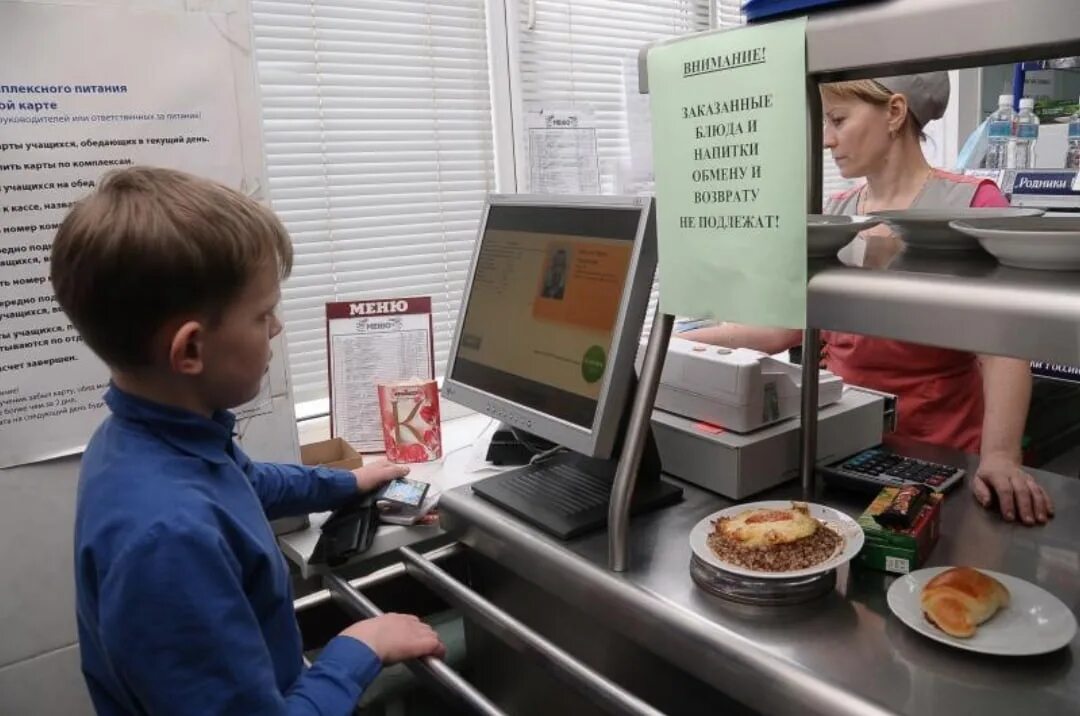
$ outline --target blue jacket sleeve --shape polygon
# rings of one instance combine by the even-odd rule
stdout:
[[[237,446],[234,452],[237,462],[251,482],[269,519],[329,510],[339,506],[358,495],[356,477],[349,471],[289,464],[253,462]]]
[[[269,649],[243,588],[239,567],[221,536],[201,525],[155,530],[120,556],[102,581],[99,596],[100,631],[110,667],[138,698],[138,712],[166,716],[208,716],[246,714],[285,716],[347,716],[352,714],[359,696],[382,668],[378,658],[365,644],[347,637],[336,637],[326,646],[317,662],[284,694],[279,690]]]

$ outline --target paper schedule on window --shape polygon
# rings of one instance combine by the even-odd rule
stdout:
[[[536,106],[527,113],[528,150],[530,177],[530,192],[551,194],[596,194],[600,192],[599,166],[597,143],[597,127],[594,113],[588,107],[546,107]]]

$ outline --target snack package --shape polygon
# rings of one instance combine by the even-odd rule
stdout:
[[[902,575],[923,566],[939,536],[941,507],[943,495],[931,492],[923,502],[907,527],[891,527],[880,524],[878,518],[893,506],[902,488],[885,487],[857,520],[864,534],[865,540],[863,548],[855,559],[855,565]],[[910,505],[910,492],[897,506]]]
[[[915,520],[932,491],[923,485],[911,484],[899,488],[888,506],[878,514],[873,515],[875,521],[882,526],[894,528],[908,528]]]

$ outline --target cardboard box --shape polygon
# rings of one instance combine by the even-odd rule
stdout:
[[[867,568],[899,574],[906,574],[924,564],[939,537],[942,494],[933,492],[910,528],[901,530],[884,527],[877,523],[873,516],[881,513],[890,503],[898,491],[896,487],[885,487],[857,520],[865,536],[865,545],[855,559],[856,564]]]
[[[338,469],[351,470],[362,466],[363,462],[362,456],[341,437],[300,446],[301,464],[309,466],[324,466]],[[275,535],[281,535],[307,528],[311,525],[307,514],[280,518],[271,522]]]
[[[351,470],[362,466],[363,462],[362,456],[341,437],[300,446],[301,464],[311,466],[323,466],[345,470]],[[276,519],[271,523],[275,535],[282,535],[309,527],[311,523],[307,514]]]
[[[301,446],[301,463],[310,466],[323,466],[337,469],[350,470],[363,466],[363,457],[341,437],[337,437],[326,440]]]

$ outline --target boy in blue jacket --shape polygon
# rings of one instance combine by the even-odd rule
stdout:
[[[75,528],[77,616],[83,670],[95,708],[101,714],[199,715],[348,714],[384,663],[444,653],[436,633],[413,616],[392,614],[354,624],[330,641],[312,667],[305,670],[287,567],[267,519],[330,509],[407,472],[387,464],[348,471],[254,462],[233,442],[235,417],[227,410],[255,397],[269,365],[271,339],[283,329],[274,311],[280,299],[279,283],[291,268],[292,248],[284,228],[270,210],[224,186],[172,170],[138,167],[109,174],[94,193],[76,204],[60,226],[53,245],[51,272],[57,300],[89,347],[109,365],[113,381],[104,398],[112,413],[95,432],[82,459]]]

